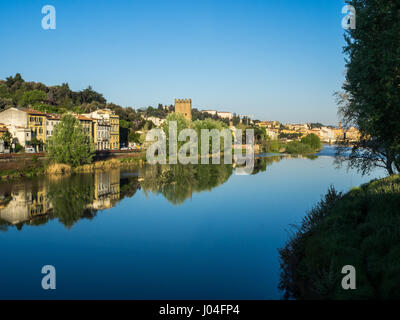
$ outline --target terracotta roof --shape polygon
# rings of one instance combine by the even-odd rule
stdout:
[[[89,118],[82,115],[77,115],[77,118],[80,120],[87,121],[91,121],[93,120]]]
[[[47,114],[45,113],[37,110],[31,109],[24,109],[26,110],[22,110],[29,114],[36,115],[40,115],[44,116]]]

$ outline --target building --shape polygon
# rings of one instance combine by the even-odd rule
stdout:
[[[276,121],[260,121],[262,122],[258,122],[257,125],[258,126],[262,128],[273,129],[279,129],[281,126],[280,122]]]
[[[320,130],[320,139],[324,142],[333,143],[336,141],[335,134],[334,130],[326,127],[322,127]]]
[[[187,120],[191,120],[192,118],[191,111],[192,103],[191,99],[175,99],[175,113],[179,113],[183,115]]]
[[[13,139],[12,143],[17,143],[24,146],[31,140],[32,134],[31,130],[28,126],[28,115],[26,111],[22,109],[12,107],[0,112],[0,123],[3,123],[11,134]]]
[[[22,109],[12,107],[0,112],[0,123],[4,123],[4,127],[11,133],[13,139],[12,143],[24,146],[30,145],[30,140],[35,139],[44,142],[53,135],[55,126],[61,121],[61,116],[56,114],[50,114],[31,109]],[[120,150],[119,116],[113,111],[109,109],[101,109],[88,114],[81,115],[73,114],[79,121],[85,133],[91,136],[96,146],[96,150]]]
[[[273,140],[278,140],[279,136],[279,132],[277,131],[272,130],[268,129],[267,128],[266,132],[269,137]]]
[[[93,119],[93,140],[96,147],[96,150],[99,151],[110,150],[111,128],[110,124],[105,120],[101,119]]]
[[[289,129],[289,130],[303,132],[307,132],[305,131],[309,130],[309,126],[306,124],[286,124],[285,127]]]
[[[153,122],[154,125],[158,127],[162,125],[166,120],[167,119],[163,119],[156,117],[146,117],[142,116],[145,120]]]
[[[76,115],[76,117],[79,121],[80,125],[81,124],[83,131],[93,139],[93,123],[92,119],[82,115]]]
[[[217,115],[221,118],[225,119],[232,120],[233,116],[231,112],[217,112]]]
[[[27,114],[28,123],[28,127],[31,131],[31,139],[36,139],[39,141],[45,142],[46,140],[46,113],[31,109],[24,110]]]
[[[59,115],[53,114],[46,114],[46,140],[53,135],[53,132],[56,125],[61,122],[61,118]]]
[[[119,127],[119,116],[115,114],[115,112],[109,109],[103,109],[98,111],[100,113],[108,114],[109,118],[110,130],[110,149],[113,150],[119,150],[120,148],[120,143],[119,134],[120,136]]]
[[[209,114],[213,116],[217,115],[218,112],[215,110],[203,110],[202,113],[206,113]]]
[[[87,114],[83,114],[83,116],[92,120],[92,124],[93,140],[96,146],[96,150],[100,151],[105,150],[120,150],[119,129],[119,116],[115,114],[116,113],[109,109],[101,109]]]
[[[361,135],[360,131],[357,128],[353,127],[348,128],[350,129],[345,130],[344,134],[344,138],[350,142],[358,141],[360,139]]]

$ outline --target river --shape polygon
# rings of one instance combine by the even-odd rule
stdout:
[[[44,177],[0,185],[0,299],[280,299],[282,295],[278,288],[280,268],[277,249],[284,245],[294,224],[298,224],[307,212],[333,184],[337,190],[346,191],[353,187],[385,175],[383,171],[376,171],[370,176],[362,176],[355,171],[334,167],[332,147],[325,147],[317,158],[309,159],[267,155],[257,159],[254,175],[236,175],[232,165],[167,166],[147,165],[137,169],[115,169],[65,177]],[[42,277],[41,270],[44,265],[53,265],[56,270],[56,290],[43,290],[41,286]]]

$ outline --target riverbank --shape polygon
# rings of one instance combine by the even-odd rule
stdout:
[[[145,161],[145,153],[136,153],[129,156],[117,156],[110,159],[94,161],[93,163],[75,167],[63,164],[49,164],[45,159],[40,161],[34,159],[28,162],[25,162],[14,169],[10,169],[0,170],[0,182],[9,182],[24,178],[29,178],[38,177],[47,174],[60,174],[81,173],[92,172],[96,170],[104,170],[112,168],[142,165]]]
[[[281,261],[281,270],[280,289],[284,291],[285,298],[305,300],[316,299],[400,299],[400,234],[399,230],[400,220],[400,176],[396,175],[386,178],[372,181],[343,195],[331,188],[326,196],[307,214],[299,228],[287,243],[285,247],[279,250]],[[353,265],[356,270],[357,290],[344,291],[340,283],[345,275],[340,274],[345,265]]]

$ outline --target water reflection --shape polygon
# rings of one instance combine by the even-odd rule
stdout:
[[[119,201],[126,197],[133,197],[140,188],[146,196],[150,193],[163,195],[169,202],[175,205],[179,205],[191,198],[193,194],[211,190],[225,183],[231,176],[235,169],[235,165],[146,165],[138,169],[129,171],[117,169],[112,169],[105,171],[97,171],[91,174],[79,174],[68,176],[54,176],[4,185],[0,185],[0,230],[6,231],[11,226],[16,226],[20,231],[24,225],[42,225],[53,219],[58,219],[65,227],[70,228],[81,219],[93,219],[98,212],[116,206]],[[281,160],[281,156],[268,156],[256,158],[253,174],[266,171],[268,165]]]

